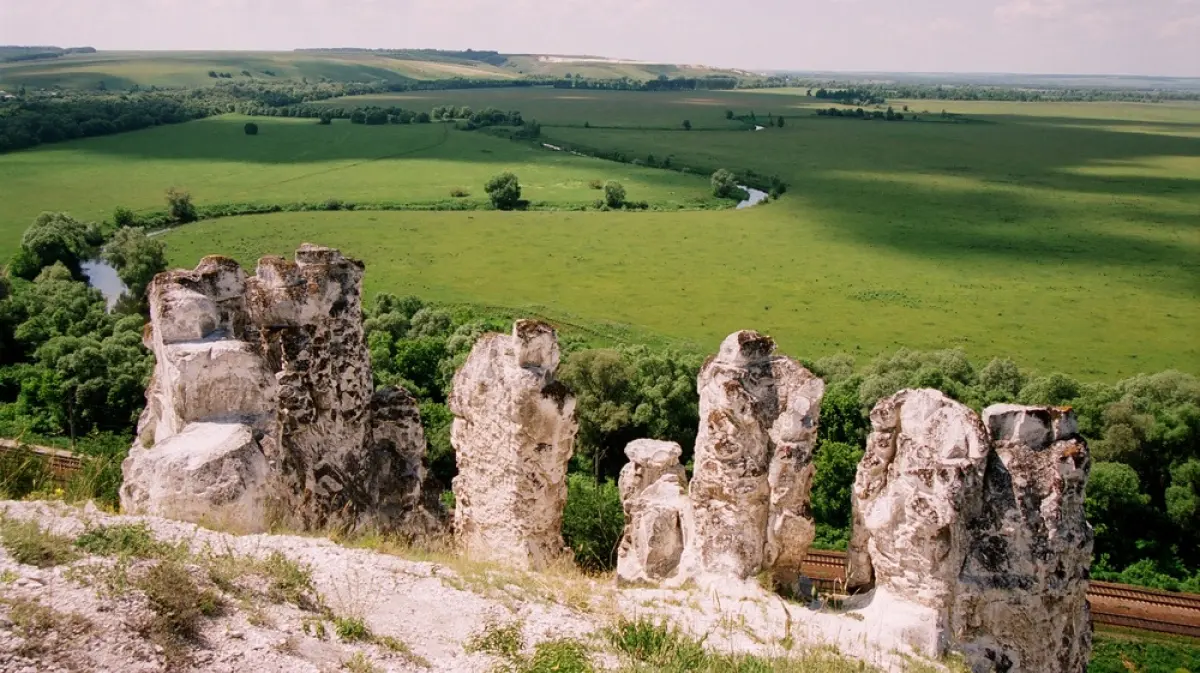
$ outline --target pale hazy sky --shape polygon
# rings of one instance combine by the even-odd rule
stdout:
[[[90,45],[100,49],[242,49],[287,50],[299,47],[415,47],[492,49],[503,52],[579,54],[757,69],[1153,74],[1200,77],[1200,0],[761,0],[753,3],[703,0],[0,0],[0,44]]]

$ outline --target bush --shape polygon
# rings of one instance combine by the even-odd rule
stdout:
[[[598,484],[589,477],[581,474],[568,475],[568,496],[563,515],[563,536],[566,543],[573,551],[576,563],[583,569],[591,571],[607,571],[615,567],[617,551],[623,532],[624,516],[619,492],[615,484],[610,480]]]
[[[172,222],[181,224],[196,221],[198,217],[196,209],[188,192],[179,191],[174,188],[169,188],[166,193],[168,216]]]
[[[135,213],[130,209],[118,206],[113,213],[113,222],[118,229],[124,227],[132,227],[137,226],[137,219]]]
[[[201,618],[214,616],[220,613],[222,603],[219,595],[210,589],[201,589],[183,564],[173,558],[157,562],[136,584],[144,593],[154,614],[144,628],[155,643],[166,650],[167,657],[180,664],[186,642],[195,640],[200,631]]]
[[[624,205],[626,197],[626,191],[622,184],[615,181],[609,181],[604,184],[605,204],[614,209],[620,208]]]
[[[685,120],[682,122],[682,126],[685,131],[690,131],[692,127],[690,120]]]
[[[258,134],[258,124],[251,122],[244,125],[244,130],[245,134],[253,136]]]
[[[593,189],[600,190],[604,188],[605,182],[601,180],[597,179],[589,180],[588,186]]]
[[[330,112],[326,111],[321,113],[318,119],[318,125],[330,125],[332,122],[333,116]]]
[[[145,523],[135,524],[116,524],[90,528],[76,538],[74,545],[86,553],[95,555],[149,558],[157,557],[165,553],[170,547],[154,538],[153,533]]]
[[[470,193],[467,189],[463,188],[455,188],[450,191],[450,195],[455,198],[464,198],[469,197]]]
[[[744,198],[745,192],[737,183],[737,178],[729,171],[725,169],[719,169],[712,174],[711,179],[711,183],[713,195],[719,198],[724,198],[739,199]]]
[[[485,185],[485,189],[488,194],[493,206],[501,210],[512,210],[520,204],[521,190],[517,176],[510,172],[505,172],[491,178]]]

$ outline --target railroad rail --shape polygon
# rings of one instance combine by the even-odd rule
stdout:
[[[1093,580],[1089,586],[1088,596],[1094,623],[1200,638],[1200,595],[1170,592]],[[846,553],[827,550],[810,550],[803,563],[803,569],[819,590],[836,592],[845,580]]]
[[[69,451],[49,447],[29,445],[11,439],[0,439],[0,455],[25,452],[39,457],[48,461],[48,467],[55,478],[64,479],[83,468],[83,461],[81,457]]]

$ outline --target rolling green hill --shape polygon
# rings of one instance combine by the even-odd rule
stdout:
[[[299,79],[367,82],[446,79],[454,77],[510,79],[520,75],[486,63],[455,59],[394,58],[378,52],[98,52],[93,54],[71,54],[48,60],[0,63],[0,88],[33,87],[95,89],[102,83],[109,89],[126,89],[132,86],[187,87],[205,86],[217,82],[208,72],[226,73],[233,79],[262,79],[266,80]]]
[[[526,76],[560,77],[570,72],[590,78],[647,80],[659,77],[702,77],[708,75],[742,76],[750,73],[694,66],[640,63],[591,58],[530,55],[505,55],[486,52],[439,52],[431,50],[310,50],[290,52],[137,52],[107,51],[91,53],[66,53],[53,58],[0,63],[0,88],[13,89],[22,86],[36,88],[95,89],[103,85],[110,90],[127,89],[133,86],[194,87],[210,85],[227,73],[230,79],[296,80],[356,82],[426,80],[465,78],[513,79]]]

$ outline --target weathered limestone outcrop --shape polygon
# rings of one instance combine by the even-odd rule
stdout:
[[[933,390],[906,390],[880,401],[871,413],[872,431],[854,486],[854,528],[851,541],[849,584],[862,589],[875,585],[875,598],[893,619],[912,618],[907,637],[928,655],[951,649],[963,652],[974,671],[1084,672],[1090,652],[1090,618],[1085,597],[1093,536],[1084,516],[1084,491],[1091,461],[1069,410],[999,404],[986,409],[983,421],[968,408]]]
[[[629,461],[622,469],[618,483],[625,516],[625,528],[618,551],[617,580],[624,584],[655,584],[686,580],[694,572],[691,552],[691,538],[693,534],[692,509],[687,493],[687,477],[679,459],[683,451],[677,443],[645,439],[630,442],[624,450]]]
[[[190,520],[219,518],[248,531],[266,529],[269,509],[280,518],[304,528],[373,525],[386,530],[433,522],[437,516],[421,507],[420,484],[424,477],[424,443],[415,400],[402,391],[373,391],[370,365],[363,335],[360,290],[364,266],[332,249],[304,244],[292,262],[274,256],[261,259],[255,276],[247,277],[234,260],[206,256],[194,270],[159,274],[148,289],[151,319],[144,340],[157,358],[135,444],[123,467],[122,505],[127,511]]]
[[[989,447],[986,429],[972,410],[934,390],[905,390],[880,401],[870,413],[872,429],[853,489],[855,512],[848,585],[867,585],[873,567],[875,585],[901,598],[938,610],[948,605],[969,547],[968,525],[981,508],[983,479]]]
[[[953,640],[979,670],[1077,673],[1086,670],[1091,648],[1090,614],[1086,596],[1092,549],[1092,532],[1084,513],[1084,490],[1091,466],[1088,448],[1078,433],[1074,417],[1069,410],[996,404],[984,410],[984,420],[993,441],[984,487],[983,510],[972,524],[970,550],[960,578],[953,614]]]
[[[740,331],[724,339],[718,354],[707,361],[698,375],[700,425],[696,443],[694,476],[689,487],[680,461],[678,445],[648,440],[633,441],[625,451],[631,462],[622,470],[620,484],[627,526],[618,559],[618,581],[678,584],[689,579],[747,579],[769,569],[777,581],[788,585],[795,580],[816,531],[808,505],[814,467],[812,461],[824,383],[796,361],[774,354],[774,341],[754,331]]]
[[[455,495],[455,533],[464,551],[471,556],[506,563],[522,569],[541,569],[563,553],[561,526],[567,492],[566,473],[578,426],[574,416],[575,400],[565,386],[554,378],[560,357],[554,328],[533,319],[516,321],[511,335],[489,334],[477,341],[463,366],[455,374],[449,405],[454,417],[450,438],[455,449],[458,471],[452,487]]]
[[[690,493],[695,522],[695,546],[701,573],[745,580],[768,568],[784,583],[799,574],[800,565],[816,532],[809,508],[809,495],[814,468],[812,461],[824,382],[794,360],[774,354],[774,341],[754,331],[740,331],[724,339],[718,354],[707,361],[698,375],[700,425],[695,448],[695,467]]]

